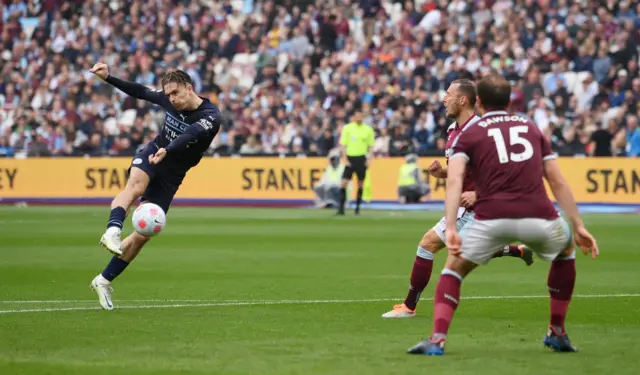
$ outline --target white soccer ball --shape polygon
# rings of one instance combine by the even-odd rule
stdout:
[[[134,228],[137,233],[147,237],[152,237],[157,235],[162,232],[166,224],[166,220],[165,211],[157,205],[153,203],[143,203],[134,212],[132,216],[132,223]]]

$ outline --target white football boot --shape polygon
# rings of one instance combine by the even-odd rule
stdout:
[[[106,231],[102,236],[99,242],[101,246],[113,254],[117,256],[122,256],[122,250],[121,229],[116,227],[109,227]]]
[[[100,274],[92,280],[90,287],[98,294],[99,302],[103,309],[108,310],[113,310],[113,305],[111,295],[113,291],[112,287],[111,282],[106,279]]]
[[[398,304],[393,306],[393,310],[387,312],[382,315],[383,318],[411,318],[416,316],[416,310],[408,308],[403,302],[402,304]]]

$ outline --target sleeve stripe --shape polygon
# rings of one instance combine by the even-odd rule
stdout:
[[[558,154],[557,153],[553,153],[553,154],[548,155],[544,157],[543,156],[543,161],[549,160],[553,160],[558,158]]]
[[[454,154],[449,157],[449,160],[451,160],[457,157],[464,157],[467,161],[471,159],[469,157],[466,153],[462,152],[459,152]]]

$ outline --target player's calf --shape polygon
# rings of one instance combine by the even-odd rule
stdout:
[[[337,213],[338,216],[343,216],[345,213],[345,206],[347,198],[347,186],[349,181],[342,178],[340,188],[340,192],[339,205]]]
[[[423,237],[419,243],[411,274],[409,292],[403,304],[412,310],[416,309],[421,294],[428,284],[431,277],[433,266],[434,255],[443,248],[443,245],[433,229],[430,229]]]
[[[149,175],[138,168],[131,168],[130,175],[124,190],[117,195],[112,202],[112,207],[107,225],[107,231],[101,236],[100,244],[107,250],[117,256],[122,255],[122,248],[121,233],[124,221],[126,217],[128,208],[139,198],[143,195],[149,183]]]
[[[447,263],[453,265],[453,269],[445,267],[437,284],[434,299],[434,304],[433,331],[430,337],[409,349],[408,354],[444,355],[444,350],[446,338],[451,321],[460,301],[460,292],[462,280],[464,275],[463,270],[456,271],[455,264],[449,261]]]
[[[123,253],[121,257],[113,256],[103,271],[92,280],[91,284],[91,288],[97,293],[100,305],[106,310],[112,310],[114,307],[112,300],[113,289],[111,284],[114,279],[124,272],[124,271],[140,252],[144,246],[150,239],[137,233],[133,233],[126,238],[122,243]]]
[[[355,215],[359,215],[362,201],[363,193],[363,189],[364,181],[362,180],[358,180],[357,187],[356,205],[355,212],[354,210]]]
[[[401,318],[414,317],[416,308],[421,294],[428,284],[432,273],[434,255],[444,246],[433,229],[426,232],[419,244],[413,266],[410,279],[410,287],[407,295],[403,303],[395,305],[392,310],[387,312],[382,315],[383,318]]]
[[[419,343],[408,351],[411,354],[444,355],[444,348],[449,328],[455,312],[460,302],[460,296],[461,284],[463,280],[477,265],[463,258],[459,257],[449,256],[435,290],[434,301],[433,330],[431,336],[426,340]]]
[[[547,283],[550,296],[550,326],[554,332],[561,335],[565,333],[565,319],[572,296],[575,284],[576,276],[575,253],[571,248],[560,255],[552,262],[548,277]]]

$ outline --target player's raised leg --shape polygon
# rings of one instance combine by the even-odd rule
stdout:
[[[436,232],[438,225],[425,233],[419,244],[411,273],[409,291],[403,303],[394,305],[392,310],[383,314],[382,318],[405,318],[414,317],[416,308],[421,294],[428,284],[432,273],[434,255],[445,246]]]
[[[124,190],[117,195],[112,202],[110,215],[107,225],[107,229],[100,239],[100,244],[107,250],[115,255],[122,255],[122,246],[121,235],[123,224],[129,208],[137,199],[141,197],[149,184],[150,176],[149,172],[132,165],[127,183]],[[143,160],[144,156],[137,156],[134,160],[134,164],[139,159]]]
[[[91,285],[98,295],[101,306],[105,309],[109,310],[113,309],[113,303],[111,299],[111,294],[113,290],[111,286],[112,281],[120,275],[137,256],[150,238],[144,236],[134,232],[123,241],[122,246],[123,253],[119,256],[113,256],[103,271],[92,281]],[[153,179],[148,185],[143,195],[142,203],[151,202],[159,205],[164,212],[168,213],[173,198],[181,183],[181,178],[172,178],[172,175],[159,170]]]
[[[500,250],[493,254],[493,258],[505,257],[513,257],[522,259],[527,266],[533,265],[534,261],[533,251],[527,247],[523,244],[519,245],[506,245]]]
[[[111,282],[120,275],[140,252],[145,244],[151,239],[136,233],[131,233],[122,243],[122,247],[123,253],[121,257],[113,256],[108,264],[103,271],[92,280],[91,287],[97,294],[99,299],[100,305],[106,310],[112,310],[114,306],[111,297],[113,290]]]

